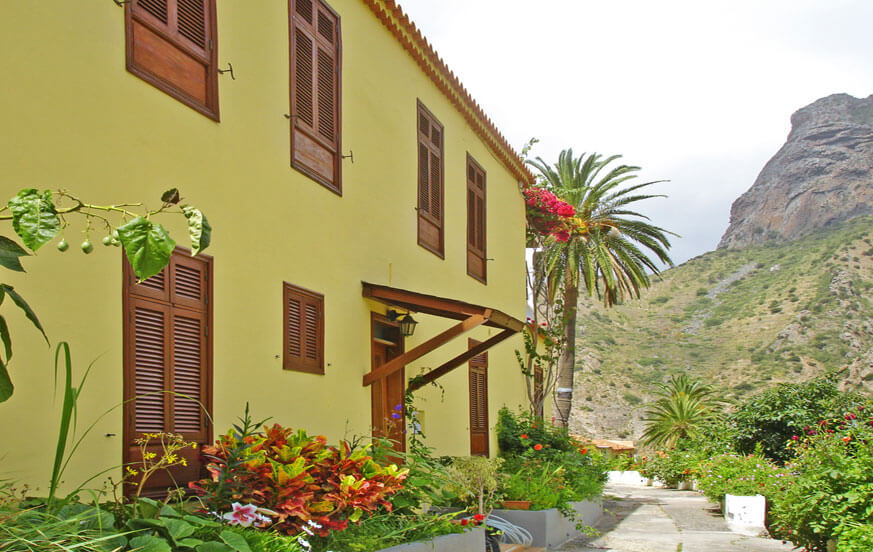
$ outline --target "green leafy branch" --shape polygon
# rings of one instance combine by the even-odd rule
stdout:
[[[121,246],[137,278],[142,281],[161,272],[169,263],[176,243],[163,226],[150,220],[153,216],[165,213],[176,213],[186,217],[192,255],[197,255],[210,245],[212,228],[202,211],[188,204],[181,204],[181,196],[177,188],[172,188],[161,195],[159,208],[139,213],[132,209],[144,207],[141,203],[126,203],[102,205],[87,202],[65,190],[37,190],[29,187],[21,190],[0,209],[0,220],[10,220],[15,233],[21,240],[25,248],[9,237],[0,235],[0,266],[12,271],[25,272],[20,259],[33,253],[60,235],[56,248],[62,253],[70,247],[62,233],[68,227],[68,217],[82,215],[85,219],[85,238],[80,247],[86,255],[94,250],[89,238],[94,222],[104,227],[107,233],[101,242],[107,246]],[[12,341],[5,318],[0,314],[0,339],[4,347],[0,351],[0,402],[7,400],[15,390],[6,369],[12,357]],[[49,343],[46,333],[35,313],[24,299],[11,285],[0,283],[0,307],[7,295]],[[113,222],[113,215],[121,220]]]

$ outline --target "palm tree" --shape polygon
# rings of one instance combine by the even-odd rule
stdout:
[[[660,386],[659,398],[646,412],[645,422],[647,426],[642,436],[642,444],[659,447],[671,447],[682,439],[696,436],[703,425],[715,418],[722,401],[716,397],[713,387],[692,379],[684,374],[672,376],[669,382]]]
[[[566,346],[559,361],[556,406],[556,425],[567,427],[572,401],[577,306],[580,284],[584,285],[589,297],[595,294],[609,307],[627,297],[639,297],[641,288],[650,287],[650,274],[659,275],[659,266],[648,255],[653,254],[659,261],[672,266],[667,250],[670,246],[668,234],[675,235],[648,222],[648,217],[628,209],[629,205],[650,198],[664,196],[641,194],[637,191],[662,181],[647,182],[621,187],[635,177],[641,168],[622,164],[608,167],[621,156],[604,157],[595,153],[574,158],[572,148],[560,153],[557,164],[550,166],[540,157],[527,162],[539,171],[541,184],[577,210],[567,241],[559,241],[553,237],[547,240],[541,257],[549,276],[549,295],[552,300],[562,292]]]

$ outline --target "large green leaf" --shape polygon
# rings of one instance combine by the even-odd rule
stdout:
[[[181,208],[188,222],[188,228],[192,246],[192,256],[197,254],[207,248],[211,241],[211,233],[212,229],[207,219],[200,210],[188,205],[181,206]]]
[[[8,269],[21,272],[24,272],[24,269],[20,262],[19,257],[30,255],[23,248],[14,241],[4,236],[0,236],[0,265]]]
[[[118,235],[134,272],[140,281],[144,280],[159,273],[169,262],[175,243],[163,227],[142,217],[137,217],[124,225],[117,228]]]
[[[138,552],[172,552],[172,549],[169,543],[164,539],[160,537],[149,535],[144,535],[130,539],[130,547]]]
[[[228,530],[224,530],[219,535],[222,541],[232,548],[235,552],[252,552],[247,542],[243,536],[238,533]]]
[[[5,284],[0,284],[0,290],[10,297],[13,301],[25,314],[25,315],[42,334],[47,344],[49,341],[43,328],[38,318],[34,312],[22,297],[16,292],[12,286]]]
[[[3,402],[9,399],[13,395],[14,388],[4,363],[0,360],[0,402]]]
[[[0,340],[2,340],[5,349],[6,361],[8,363],[12,356],[12,348],[11,337],[10,337],[7,324],[4,318],[0,315]]]
[[[212,541],[198,545],[196,549],[199,552],[234,552],[233,548],[224,543]]]
[[[36,189],[23,189],[16,196],[9,200],[8,204],[13,216],[13,229],[22,239],[26,246],[35,251],[52,239],[58,234],[61,224],[54,206],[51,193],[48,189],[41,194]]]

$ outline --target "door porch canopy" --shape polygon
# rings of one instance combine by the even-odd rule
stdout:
[[[493,327],[502,330],[495,335],[410,382],[408,389],[413,391],[433,381],[520,331],[524,326],[523,322],[495,309],[451,299],[380,285],[363,282],[363,297],[409,311],[457,320],[460,322],[363,376],[363,385],[367,386],[444,345],[450,341],[479,326]]]

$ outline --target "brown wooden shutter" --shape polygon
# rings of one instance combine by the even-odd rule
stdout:
[[[486,181],[484,169],[468,154],[467,161],[467,274],[484,283],[487,283],[486,218]]]
[[[283,325],[284,329],[283,364],[284,369],[324,375],[324,301],[322,295],[285,282],[283,289]]]
[[[209,329],[211,317],[209,297],[211,290],[210,270],[211,258],[203,256],[193,257],[178,247],[169,264],[161,273],[139,284],[129,265],[125,260],[124,298],[126,319],[125,344],[125,462],[139,462],[142,452],[135,441],[143,433],[167,432],[180,434],[187,440],[200,444],[208,443],[211,439],[208,416],[211,412],[211,338]],[[149,481],[148,496],[159,496],[176,482],[181,484],[201,477],[199,453],[196,449],[186,449],[183,453],[190,465],[173,469],[171,473],[159,474]]]
[[[219,120],[217,69],[216,12],[215,0],[132,0],[126,4],[126,48],[127,70],[214,120]]]
[[[342,194],[341,175],[341,43],[340,17],[322,0],[292,0],[290,17],[291,103],[291,162],[292,166],[338,194]]]
[[[417,179],[418,193],[418,243],[439,256],[444,257],[444,234],[443,223],[444,219],[443,128],[437,119],[419,101],[417,114],[418,138],[418,175]]]
[[[488,394],[488,383],[487,378],[488,358],[487,353],[482,353],[469,360],[469,390],[471,455],[489,456]],[[468,348],[472,348],[481,342],[471,339],[468,342]]]

